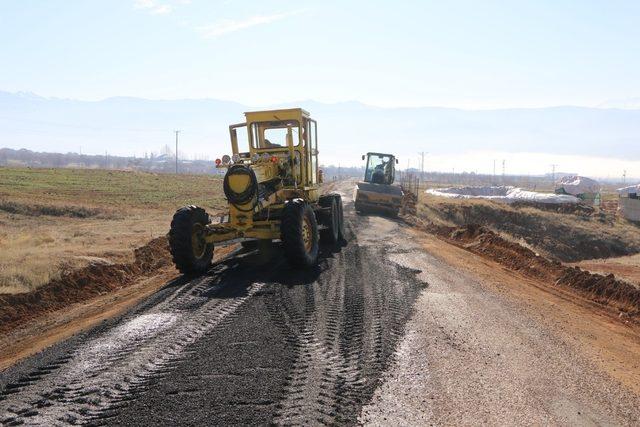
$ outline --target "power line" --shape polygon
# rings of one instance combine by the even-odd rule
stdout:
[[[557,164],[553,164],[551,165],[552,169],[552,185],[555,185],[555,176]]]

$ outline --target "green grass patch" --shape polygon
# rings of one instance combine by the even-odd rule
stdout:
[[[0,168],[0,198],[7,200],[30,200],[41,204],[55,203],[68,203],[72,200],[75,205],[83,205],[111,207],[174,208],[188,204],[194,204],[210,208],[222,208],[225,204],[222,189],[222,181],[219,176],[203,175],[179,175],[124,171],[79,169]]]

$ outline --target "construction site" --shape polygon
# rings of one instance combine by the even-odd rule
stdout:
[[[471,185],[467,175],[428,180],[433,174],[398,169],[395,154],[374,152],[364,153],[359,177],[326,176],[318,161],[317,123],[304,108],[246,112],[245,122],[229,126],[231,151],[212,162],[220,172],[208,178],[209,193],[203,198],[200,175],[159,175],[135,171],[100,171],[0,168],[2,245],[6,246],[0,302],[1,327],[0,421],[3,425],[100,424],[184,424],[226,424],[425,424],[510,423],[522,419],[539,424],[635,424],[640,400],[640,226],[635,219],[636,185],[614,189],[582,176],[561,176],[553,186]],[[240,151],[239,129],[248,128],[248,152]],[[34,247],[50,261],[27,260]]]
[[[0,133],[0,426],[319,426],[640,426],[640,99],[638,54],[640,2],[475,2],[471,0],[394,2],[138,0],[80,2],[53,0],[45,2],[1,2]]]

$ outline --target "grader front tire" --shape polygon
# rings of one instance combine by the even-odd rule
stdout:
[[[281,220],[281,238],[284,251],[289,262],[295,266],[308,267],[314,266],[317,264],[319,252],[319,231],[315,214],[311,206],[307,203],[300,199],[296,199],[287,203],[284,208]]]
[[[179,271],[184,274],[201,274],[206,272],[210,267],[213,256],[214,245],[204,241],[204,230],[206,225],[210,223],[210,220],[204,209],[194,206],[187,206],[176,211],[172,220],[169,235],[169,244],[174,264]]]

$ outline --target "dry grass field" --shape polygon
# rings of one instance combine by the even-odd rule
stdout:
[[[132,249],[141,246],[153,238],[166,234],[173,211],[186,204],[198,204],[213,212],[220,210],[224,205],[220,178],[214,176],[157,174],[122,171],[57,169],[24,169],[0,168],[0,293],[17,293],[30,291],[57,277],[66,269],[78,268],[91,263],[103,263],[126,262],[133,257]]]

